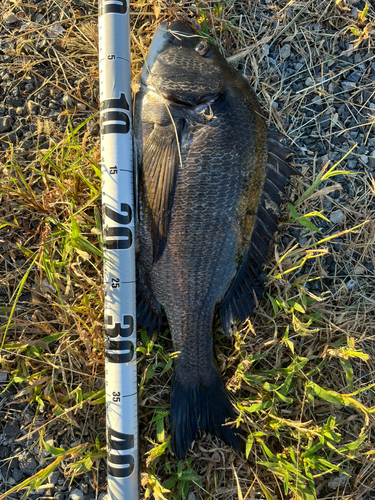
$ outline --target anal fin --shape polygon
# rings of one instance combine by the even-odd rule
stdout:
[[[162,312],[161,307],[154,297],[151,294],[148,288],[144,284],[138,273],[136,287],[137,311],[137,323],[141,325],[148,333],[151,338],[156,329],[159,334],[161,328],[162,316]]]

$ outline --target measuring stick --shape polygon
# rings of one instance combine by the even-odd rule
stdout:
[[[130,44],[129,11],[127,0],[99,0],[99,57],[101,142],[103,229],[105,301],[104,305],[106,401],[107,423],[108,495],[110,500],[139,500],[139,493],[137,391],[136,364],[136,316],[135,271],[133,152],[132,146]]]

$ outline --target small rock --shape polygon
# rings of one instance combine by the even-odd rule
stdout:
[[[306,88],[307,87],[309,87],[314,85],[315,83],[314,79],[310,77],[308,77],[305,81]]]
[[[71,106],[73,104],[73,100],[72,99],[68,94],[64,94],[62,98],[61,99],[61,100],[63,104],[68,104],[66,105]]]
[[[366,269],[372,271],[374,268],[374,266],[372,262],[366,262],[365,265]]]
[[[76,107],[81,111],[87,110],[86,109],[86,105],[82,103],[77,103]]]
[[[8,140],[13,144],[17,144],[17,135],[14,133],[10,133],[8,136]]]
[[[349,478],[350,477],[342,474],[340,474],[340,475],[336,477],[331,481],[328,483],[328,487],[333,490],[335,490],[343,486],[348,482]]]
[[[39,101],[43,101],[48,95],[46,91],[42,91],[37,94],[37,97]]]
[[[34,86],[33,83],[30,82],[26,84],[25,86],[25,90],[28,94],[29,93],[34,90]]]
[[[362,73],[359,71],[353,71],[347,78],[348,81],[351,82],[357,83],[361,78],[362,77]]]
[[[100,493],[99,498],[98,496],[98,500],[109,500],[109,498],[108,494],[104,493]]]
[[[62,484],[64,485],[57,485],[55,486],[57,491],[65,492],[69,489],[68,488],[67,484]]]
[[[23,108],[19,106],[18,108],[17,106],[16,113],[17,115],[21,116],[23,113]]]
[[[289,58],[289,57],[291,53],[291,48],[289,44],[284,44],[280,49],[280,55],[281,59],[285,60],[285,59]]]
[[[20,469],[16,468],[15,467],[12,471],[12,477],[15,479],[16,483],[19,483],[23,477],[23,474]]]
[[[12,477],[8,477],[7,479],[7,483],[8,485],[12,485],[16,484],[16,482],[14,478]]]
[[[87,495],[87,494],[89,490],[89,485],[90,487],[89,483],[86,482],[82,482],[80,483],[80,487],[81,491],[85,494],[83,495]]]
[[[347,290],[349,291],[353,289],[353,287],[354,289],[357,283],[353,280],[349,280],[346,284]]]
[[[7,421],[4,427],[3,435],[9,440],[15,440],[19,434],[20,430],[18,423],[14,421]]]
[[[75,489],[71,491],[68,498],[70,500],[83,500],[84,495],[82,491],[79,489]]]
[[[93,124],[90,128],[89,126],[89,131],[92,136],[98,136],[100,132],[100,128],[98,124]],[[274,102],[273,104],[275,104]]]
[[[9,108],[9,115],[14,121],[17,117],[16,108],[10,107]]]
[[[375,150],[371,151],[368,158],[368,165],[370,169],[375,169]]]
[[[65,494],[62,492],[56,492],[53,497],[54,499],[55,500],[64,500],[65,498]]]
[[[11,130],[12,126],[12,120],[10,116],[0,117],[0,133],[3,133],[8,131]]]
[[[318,106],[322,105],[322,100],[320,96],[316,96],[312,99],[311,103]]]
[[[39,24],[43,19],[44,16],[42,14],[38,13],[35,16],[35,22]]]
[[[22,472],[29,476],[31,476],[34,472],[38,465],[36,461],[33,457],[33,456],[26,453],[22,454],[18,457],[19,461],[19,467]]]
[[[38,108],[40,106],[33,101],[29,100],[27,103],[27,107],[30,114],[34,115],[37,114]]]
[[[356,88],[356,83],[349,81],[340,81],[341,85],[344,91],[350,91]]]
[[[340,210],[335,210],[337,211],[332,212],[330,216],[330,221],[333,223],[340,223],[344,222],[345,218],[345,214]]]
[[[60,476],[60,472],[57,470],[55,471],[54,471],[48,476],[48,480],[52,485],[56,485],[58,481]]]
[[[19,87],[17,86],[12,89],[10,93],[11,97],[18,98],[20,94]]]
[[[331,123],[331,117],[328,113],[328,115],[323,115],[320,119],[320,123],[321,127],[325,128],[329,126]]]
[[[330,199],[326,196],[324,197],[323,206],[325,211],[330,212],[332,208],[332,203]]]
[[[10,13],[6,16],[5,21],[5,23],[8,24],[12,24],[17,22],[18,20],[15,14],[14,13]]]

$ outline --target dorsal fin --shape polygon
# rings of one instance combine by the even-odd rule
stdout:
[[[166,126],[156,125],[147,140],[144,147],[141,172],[141,183],[141,187],[145,201],[149,209],[151,222],[151,233],[153,245],[153,257],[156,262],[162,255],[165,245],[170,223],[179,162],[179,152],[181,133],[183,126],[183,120],[175,121],[175,126],[171,125]]]
[[[233,280],[222,301],[218,304],[217,309],[220,314],[223,329],[227,336],[232,333],[232,328],[237,316],[242,322],[252,315],[256,300],[262,297],[264,290],[264,282],[266,278],[262,270],[267,254],[270,242],[274,233],[277,229],[275,212],[267,209],[267,200],[271,200],[279,206],[285,186],[289,181],[289,175],[300,175],[288,162],[287,157],[292,151],[278,141],[284,136],[268,130],[268,164],[266,170],[266,179],[249,248],[244,253],[242,262]]]

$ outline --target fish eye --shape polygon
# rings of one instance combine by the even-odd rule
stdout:
[[[195,49],[199,55],[206,57],[208,57],[210,54],[210,49],[208,43],[204,41],[199,41],[201,42],[198,42],[195,48]]]

